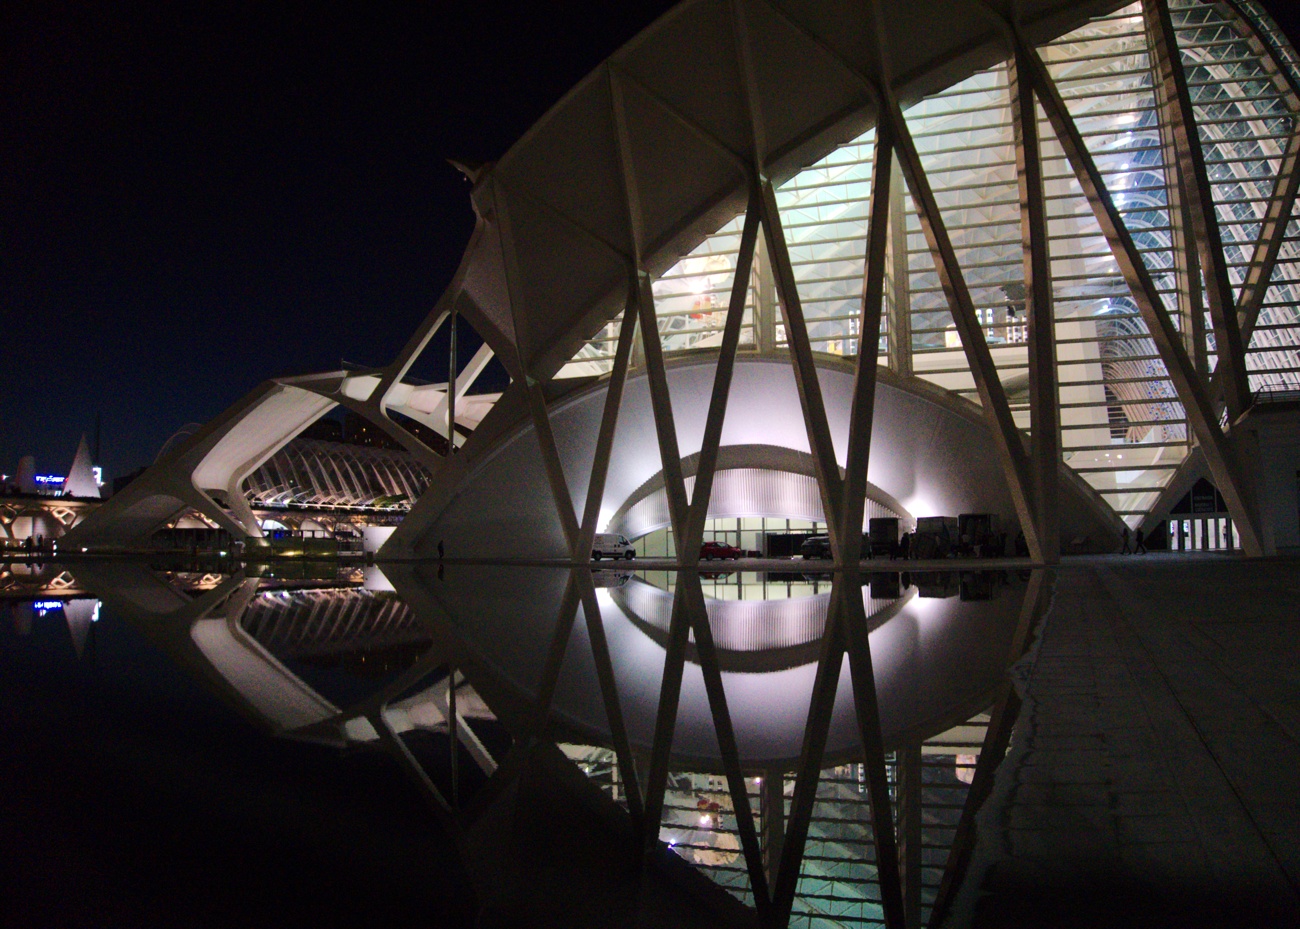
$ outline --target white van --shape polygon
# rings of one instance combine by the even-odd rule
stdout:
[[[633,560],[636,555],[635,549],[625,536],[615,533],[599,533],[594,536],[592,556],[593,560],[598,561],[606,557],[616,559]]]

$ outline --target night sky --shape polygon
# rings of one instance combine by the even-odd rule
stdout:
[[[446,160],[493,161],[577,81],[673,4],[667,0],[623,0],[619,3],[509,3],[498,0],[401,6],[224,2],[87,4],[45,1],[4,4],[0,16],[0,472],[12,473],[20,454],[36,454],[38,470],[63,473],[81,436],[103,418],[103,462],[112,477],[149,462],[169,436],[186,423],[207,421],[268,377],[388,362],[431,307],[453,272],[472,227],[469,185]],[[1296,0],[1264,0],[1292,37],[1300,34]]]

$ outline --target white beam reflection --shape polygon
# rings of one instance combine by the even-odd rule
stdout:
[[[987,697],[1004,678],[1006,654],[1015,632],[1025,584],[1016,577],[998,574],[988,583],[967,582],[964,600],[960,573],[952,572],[938,579],[917,575],[893,592],[903,604],[869,634],[886,745],[923,730],[938,731],[985,708]],[[469,647],[507,679],[522,683],[537,680],[539,655],[554,623],[567,571],[524,567],[449,565],[443,580],[421,580]],[[728,639],[724,625],[734,604],[713,601],[710,611],[729,709],[744,764],[788,762],[799,756],[816,669],[816,639],[797,665],[762,669],[762,655],[727,653],[720,644]],[[636,749],[650,749],[666,653],[656,625],[627,606],[648,598],[626,593],[649,585],[635,577],[619,588],[598,588],[596,592],[630,741]],[[573,735],[607,743],[609,735],[597,672],[584,624],[577,622],[567,645],[551,711],[554,720],[574,730]],[[673,754],[712,767],[720,758],[702,673],[688,648],[673,746]],[[849,757],[860,752],[853,717],[849,674],[842,677],[828,744],[828,757]],[[790,611],[790,600],[745,601],[745,622],[761,624],[765,604],[776,618]],[[405,579],[417,574],[392,568],[399,592],[407,594]],[[884,601],[867,598],[867,614],[879,613]]]
[[[894,752],[935,753],[932,743],[1005,700],[1008,665],[1027,636],[1026,577],[1003,572],[883,573],[861,575],[862,612],[843,608],[846,587],[832,593],[829,620],[797,658],[764,628],[805,608],[819,612],[827,583],[845,583],[840,572],[803,584],[796,573],[740,586],[752,595],[808,590],[811,596],[735,601],[701,598],[688,573],[651,572],[674,590],[658,590],[632,574],[581,599],[601,616],[566,623],[588,568],[415,562],[387,564],[370,579],[394,592],[305,582],[303,590],[283,590],[281,581],[231,576],[191,601],[142,569],[120,589],[104,594],[186,669],[219,684],[223,697],[283,735],[336,745],[374,744],[404,764],[450,829],[473,825],[484,779],[525,777],[522,757],[563,744],[584,773],[653,838],[677,839],[679,852],[744,900],[736,875],[762,876],[756,826],[771,840],[762,812],[772,800],[764,785],[825,779],[814,804],[834,803],[852,838],[863,838],[864,771]],[[667,601],[679,594],[707,615],[725,702],[711,701],[693,643],[686,650],[675,723],[666,757],[671,779],[653,812],[627,772],[652,754],[667,653],[661,630],[629,605]],[[413,646],[359,695],[316,673],[306,655],[378,656],[395,643]],[[841,668],[834,689],[813,700],[826,629],[843,636],[850,615],[865,623],[873,670],[864,678],[856,651],[829,653]],[[863,734],[851,671],[875,684],[881,737]],[[786,864],[821,874],[842,853],[824,843]],[[460,770],[472,793],[458,792],[437,757],[449,743],[463,747]],[[807,766],[799,760],[810,732],[827,726],[826,744]],[[612,704],[622,713],[627,737],[618,751],[605,713]],[[557,683],[547,711],[534,705],[553,676]],[[720,749],[718,732],[734,733],[734,749]],[[592,633],[603,630],[608,649],[592,649]],[[859,889],[865,894],[876,883],[863,871]],[[735,802],[738,782],[752,806]],[[451,732],[451,742],[417,737]],[[797,897],[814,906],[816,889]],[[767,900],[759,880],[753,899]],[[781,659],[764,667],[767,651]],[[1001,757],[996,738],[988,757]]]

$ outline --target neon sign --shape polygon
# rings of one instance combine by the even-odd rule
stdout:
[[[34,482],[39,485],[43,485],[53,487],[62,487],[65,483],[67,479],[65,475],[52,474],[38,474],[33,476]],[[101,466],[93,466],[91,470],[97,486],[104,486],[103,475],[103,470]]]
[[[42,601],[33,601],[32,607],[38,616],[43,616],[51,611],[63,609],[64,603],[59,600],[44,600]]]

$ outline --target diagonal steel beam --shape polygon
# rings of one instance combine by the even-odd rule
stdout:
[[[302,389],[308,390],[337,403],[345,408],[354,412],[376,425],[397,442],[418,461],[436,475],[442,470],[445,459],[409,431],[390,418],[377,388],[367,400],[358,400],[343,393],[342,384],[335,392],[308,385],[303,385]]]
[[[608,474],[611,453],[637,327],[637,314],[634,294],[630,293],[624,312],[612,370],[606,388],[606,398],[592,464],[577,553],[579,557],[592,549]]]
[[[388,751],[399,763],[418,788],[441,825],[454,837],[459,839],[462,834],[462,829],[455,811],[424,768],[414,756],[403,740],[390,727],[381,710],[371,714],[367,717]]]
[[[756,190],[752,191],[742,231],[737,262],[714,382],[690,504],[687,530],[681,544],[686,551],[697,551],[700,547],[715,475],[718,453],[739,343],[758,231],[760,207]]]
[[[995,448],[1032,557],[1038,562],[1044,558],[1033,501],[1028,461],[1021,434],[1017,427],[977,316],[973,302],[936,199],[896,98],[887,92],[882,105],[882,120],[891,120],[897,139],[897,154],[938,274],[949,304],[980,399],[983,413],[993,435]]]
[[[640,319],[641,340],[645,357],[645,363],[672,527],[677,543],[678,564],[698,565],[699,551],[683,550],[688,507],[676,429],[649,275],[643,271],[637,271],[632,286],[636,286]]]
[[[1205,293],[1215,334],[1217,369],[1222,371],[1224,395],[1230,421],[1235,421],[1249,404],[1249,384],[1242,338],[1204,155],[1168,4],[1157,0],[1143,4],[1144,16],[1158,75],[1163,87],[1163,117],[1172,132],[1179,170],[1188,202],[1188,214],[1205,283]]]
[[[605,632],[602,614],[593,583],[590,571],[579,569],[573,573],[580,591],[583,610],[611,737],[619,765],[622,771],[629,812],[634,822],[640,822],[643,811],[633,752],[630,745]]]
[[[836,583],[831,598],[810,704],[798,766],[795,773],[795,787],[782,845],[780,859],[772,887],[772,925],[779,928],[788,925],[797,889],[804,851],[813,811],[844,653],[843,634],[841,628],[843,583]]]
[[[682,127],[717,153],[720,157],[729,162],[742,174],[748,173],[749,162],[722,141],[712,132],[681,111],[657,92],[612,62],[609,66],[619,82],[636,87],[640,93],[652,100],[678,123]]]
[[[843,563],[855,564],[861,560],[862,533],[874,416],[879,341],[883,309],[887,250],[890,238],[890,225],[894,138],[891,123],[878,124],[872,171],[872,184],[858,346],[841,512],[844,523],[840,530],[840,557]]]
[[[771,903],[761,848],[750,807],[748,791],[741,768],[737,741],[729,712],[718,659],[698,573],[690,572],[679,578],[679,590],[685,588],[698,659],[704,681],[737,826],[760,922],[767,917]]]
[[[1268,203],[1259,239],[1249,265],[1245,280],[1242,285],[1237,306],[1237,315],[1244,343],[1248,346],[1257,324],[1261,309],[1278,262],[1300,189],[1300,111],[1292,135],[1288,140],[1274,193]]]
[[[1234,14],[1234,24],[1284,97],[1287,108],[1297,119],[1283,155],[1275,189],[1266,209],[1260,236],[1239,296],[1237,308],[1244,343],[1248,347],[1282,247],[1300,188],[1300,87],[1287,69],[1277,61],[1271,42],[1266,40],[1236,0],[1224,0]]]
[[[842,483],[805,320],[773,187],[765,177],[760,186],[762,222],[787,332],[787,337],[810,448],[818,475],[818,482],[830,536],[837,558],[842,544],[841,531]]]
[[[678,587],[675,593],[670,621],[653,738],[645,788],[642,851],[647,858],[657,850],[666,788],[672,741],[676,724],[690,622],[685,594],[682,585],[682,574],[694,572],[678,571]]]
[[[905,907],[897,839],[895,831],[872,655],[869,642],[868,621],[862,601],[861,578],[855,566],[848,569],[840,580],[843,590],[841,619],[849,660],[857,722],[865,759],[876,860],[886,926],[890,929],[902,929],[905,925]]]
[[[590,549],[585,552],[579,550],[579,529],[573,503],[553,432],[541,383],[531,381],[526,388],[529,408],[553,499],[570,556],[575,561],[587,561]]]
[[[533,378],[530,367],[530,348],[527,332],[528,309],[523,290],[513,225],[504,187],[498,182],[493,182],[492,199],[499,225],[506,279],[516,336],[515,342],[517,378],[523,381],[523,388],[539,445],[553,500],[571,559],[578,559],[587,553],[578,552],[579,528],[573,502],[553,434],[542,385]]]
[[[670,394],[668,386],[650,276],[644,268],[644,238],[640,188],[631,151],[631,144],[626,115],[626,102],[618,73],[611,68],[607,73],[610,90],[612,114],[616,131],[621,174],[630,233],[634,248],[629,280],[630,300],[634,300],[639,318],[642,345],[673,533],[676,539],[678,560],[689,564],[698,564],[698,552],[683,548],[687,519],[687,500]]]
[[[621,262],[626,262],[630,257],[626,251],[589,228],[552,203],[536,195],[527,184],[515,182],[502,177],[494,177],[494,184],[501,189],[508,191],[511,196],[525,200],[547,214],[553,219],[579,237],[597,245],[611,257]]]
[[[1041,58],[1017,37],[1017,58],[1022,64],[1022,76],[1030,81],[1093,211],[1185,410],[1187,416],[1239,532],[1245,553],[1253,558],[1266,554],[1254,498],[1233,450],[1222,431],[1207,392],[1196,372],[1146,267],[1105,186],[1102,177]]]
[[[899,171],[893,171],[893,181],[890,193],[891,212],[890,229],[890,272],[892,280],[892,297],[888,330],[891,366],[896,373],[905,377],[911,376],[913,368],[911,322],[910,277],[907,242],[906,187]]]
[[[736,47],[737,63],[741,78],[741,100],[749,130],[751,149],[749,155],[753,177],[761,177],[763,164],[767,154],[767,139],[766,124],[762,110],[760,93],[754,66],[755,51],[750,40],[750,28],[744,8],[744,0],[730,0],[729,4]]]
[[[1058,470],[1061,460],[1060,422],[1048,227],[1044,194],[1043,172],[1036,103],[1032,88],[1022,77],[1022,65],[1014,56],[1009,65],[1009,80],[1012,91],[1011,107],[1017,160],[1024,273],[1027,294],[1028,350],[1032,461],[1038,534],[1043,562],[1058,563],[1061,551]]]
[[[400,382],[437,332],[449,317],[463,286],[464,273],[460,273],[439,303],[420,325],[391,365],[380,373],[379,382],[370,396],[386,406],[388,397],[395,385]]]
[[[577,606],[580,598],[579,586],[575,574],[579,571],[586,571],[586,567],[575,567],[570,571],[557,613],[556,624],[540,678],[535,706],[534,737],[540,738],[549,713],[576,617]]]
[[[445,428],[445,423],[453,421],[454,409],[450,409],[453,399],[458,402],[466,397],[469,390],[496,354],[489,343],[484,342],[466,364],[457,370],[454,382],[449,378],[447,393],[442,396],[429,413],[421,413],[406,405],[387,404],[387,407],[414,418],[424,417],[426,424],[436,429]],[[465,444],[467,437],[455,433],[457,449]]]

